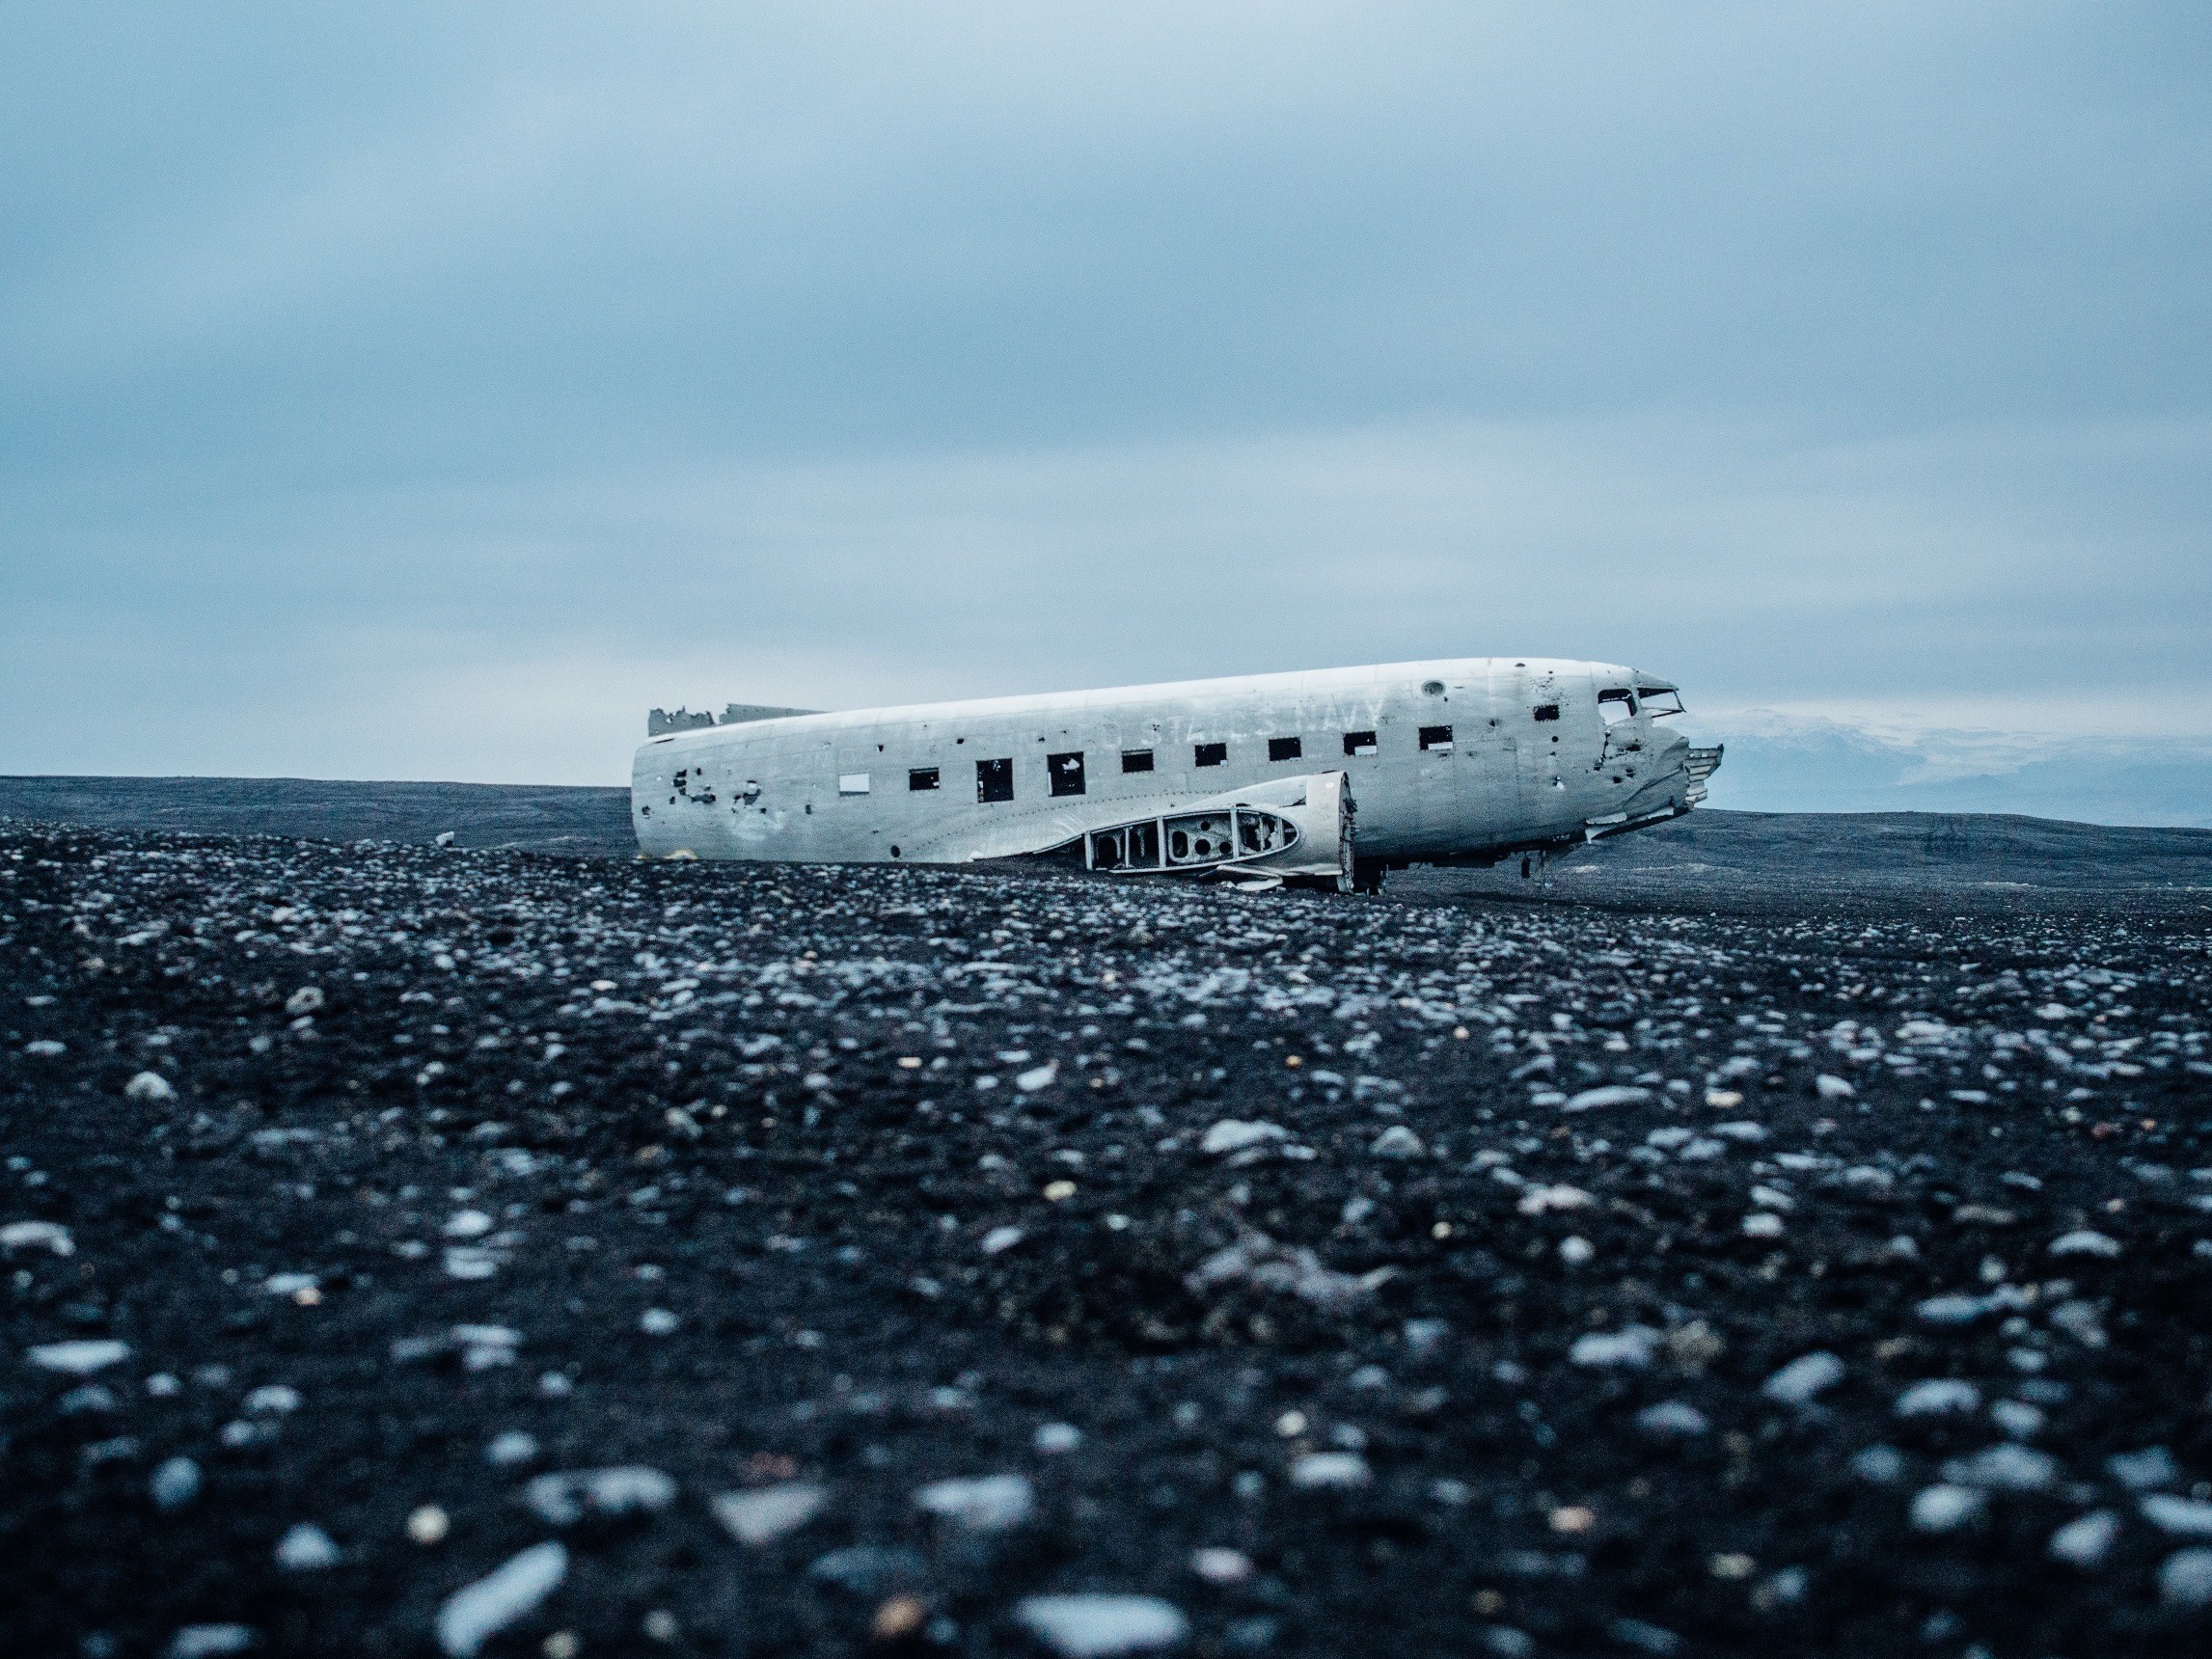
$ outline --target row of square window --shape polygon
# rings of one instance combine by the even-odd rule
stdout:
[[[1046,756],[1051,797],[1080,796],[1086,793],[1085,760],[1081,750]],[[1014,798],[1013,762],[1010,757],[976,761],[976,786],[978,802],[1008,802]],[[1450,725],[1421,726],[1418,745],[1422,750],[1448,751],[1453,748],[1453,729]],[[1342,748],[1347,756],[1372,756],[1379,752],[1376,731],[1345,732]],[[1224,741],[1194,744],[1193,762],[1198,769],[1226,765],[1228,747]],[[1154,772],[1155,754],[1150,748],[1121,750],[1121,770],[1125,775]],[[1295,761],[1303,758],[1301,737],[1270,738],[1270,762]],[[912,768],[909,775],[910,792],[937,791],[942,785],[940,767]]]

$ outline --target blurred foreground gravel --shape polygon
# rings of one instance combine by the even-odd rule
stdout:
[[[1753,914],[1425,894],[1365,899],[926,871],[748,868],[20,828],[0,831],[0,1243],[9,1279],[0,1362],[0,1624],[12,1653],[2201,1653],[2212,1640],[2212,1171],[2206,907],[2184,899],[1971,915],[1823,894]]]

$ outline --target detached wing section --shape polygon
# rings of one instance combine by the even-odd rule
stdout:
[[[1725,746],[1716,745],[1709,748],[1691,748],[1686,751],[1683,767],[1688,782],[1684,797],[1685,805],[1694,805],[1704,800],[1707,794],[1706,781],[1721,766]]]
[[[1352,882],[1354,805],[1342,771],[1274,780],[1203,799],[1170,811],[1133,818],[1090,830],[1037,854],[1103,873],[1321,882],[1349,891]]]

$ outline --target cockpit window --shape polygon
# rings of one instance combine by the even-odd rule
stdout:
[[[1645,687],[1640,689],[1640,701],[1643,712],[1655,720],[1684,713],[1679,692],[1671,687],[1662,688]]]
[[[1598,694],[1598,710],[1605,724],[1610,725],[1631,718],[1637,712],[1633,694],[1628,689],[1602,689]]]

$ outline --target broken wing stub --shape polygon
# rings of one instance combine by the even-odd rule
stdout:
[[[1181,808],[1085,830],[1081,836],[1042,852],[1097,872],[1129,875],[1170,874],[1247,881],[1318,883],[1348,891],[1352,883],[1354,807],[1344,772],[1333,772],[1270,781],[1202,800]]]
[[[1685,796],[1685,805],[1695,805],[1706,798],[1706,780],[1720,768],[1726,746],[1715,745],[1709,748],[1691,748],[1686,753],[1683,769],[1689,781]]]

